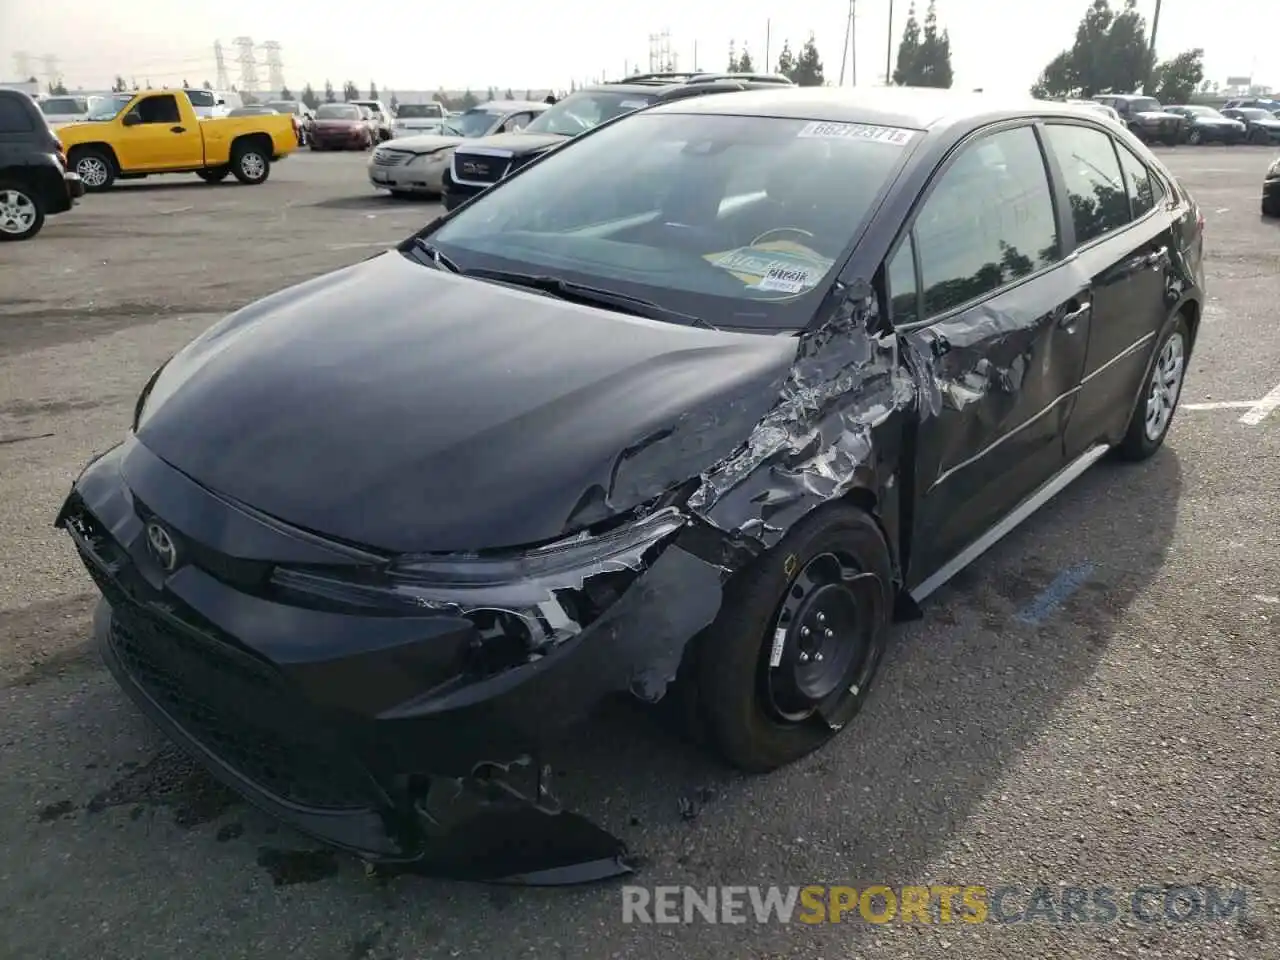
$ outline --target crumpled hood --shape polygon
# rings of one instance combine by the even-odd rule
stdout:
[[[154,453],[207,488],[314,532],[389,551],[475,550],[543,542],[647,501],[732,454],[775,402],[800,342],[794,337],[724,333],[635,318],[436,271],[394,251],[270,296],[228,317],[176,355],[155,383],[137,437]]]
[[[384,148],[410,151],[421,154],[434,152],[438,150],[457,145],[463,142],[464,138],[456,136],[425,134],[395,138],[383,144]]]
[[[497,150],[508,151],[514,156],[524,155],[562,144],[571,138],[563,135],[519,132],[492,135],[488,137],[474,139],[459,147],[458,153],[467,153],[472,147],[486,150]]]

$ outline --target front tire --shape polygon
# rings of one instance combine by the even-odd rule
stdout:
[[[690,672],[695,684],[696,707],[709,741],[730,764],[747,772],[769,772],[819,749],[859,712],[883,657],[892,605],[892,569],[888,547],[876,522],[867,513],[845,502],[823,506],[800,521],[779,543],[733,577],[726,588],[719,617],[697,641]]]
[[[38,191],[15,181],[0,181],[0,242],[29,240],[39,233],[45,222],[44,202]]]
[[[237,180],[243,184],[252,185],[261,184],[267,180],[270,172],[270,157],[260,146],[253,144],[245,144],[233,148],[230,168]]]
[[[1273,218],[1280,218],[1280,195],[1271,197],[1264,197],[1261,202],[1261,214],[1266,217]]]
[[[1185,316],[1179,314],[1158,344],[1152,368],[1144,385],[1142,395],[1134,412],[1126,434],[1116,451],[1122,459],[1136,462],[1149,458],[1160,448],[1171,425],[1183,386],[1190,343],[1189,330]]]
[[[117,175],[114,159],[105,152],[96,148],[83,148],[73,152],[69,159],[72,166],[83,182],[86,192],[102,192],[111,188]]]
[[[1203,137],[1202,132],[1198,129],[1192,128],[1187,135],[1187,143],[1190,145],[1198,145],[1202,143]]]

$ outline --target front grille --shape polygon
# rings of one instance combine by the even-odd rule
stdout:
[[[112,609],[108,642],[117,662],[138,687],[194,741],[269,795],[304,808],[335,811],[366,810],[379,805],[377,787],[352,755],[335,747],[336,738],[323,735],[324,721],[278,669],[245,651],[185,607],[157,598],[149,603],[141,602],[120,586],[138,581],[127,555],[88,511],[77,505],[66,520],[78,535],[77,544],[81,558]]]
[[[490,184],[498,182],[506,173],[511,163],[511,159],[471,154],[454,153],[452,174],[454,181],[463,182]]]
[[[373,160],[376,165],[390,167],[403,165],[409,162],[413,154],[407,151],[384,148],[379,148],[374,153]]]

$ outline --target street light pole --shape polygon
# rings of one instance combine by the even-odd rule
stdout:
[[[1157,29],[1158,29],[1162,0],[1156,0],[1151,29],[1150,38],[1150,52],[1154,57]]]
[[[893,18],[894,0],[889,0],[888,27],[888,34],[886,52],[885,82],[886,86],[890,85],[892,80],[892,53],[894,32],[893,29],[894,25]]]

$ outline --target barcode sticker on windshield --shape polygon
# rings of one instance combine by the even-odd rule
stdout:
[[[912,140],[915,131],[898,128],[856,123],[824,122],[809,122],[798,132],[797,138],[844,139],[865,140],[899,146],[904,146]]]
[[[755,286],[757,290],[787,293],[799,293],[814,287],[818,274],[802,267],[772,266]]]

